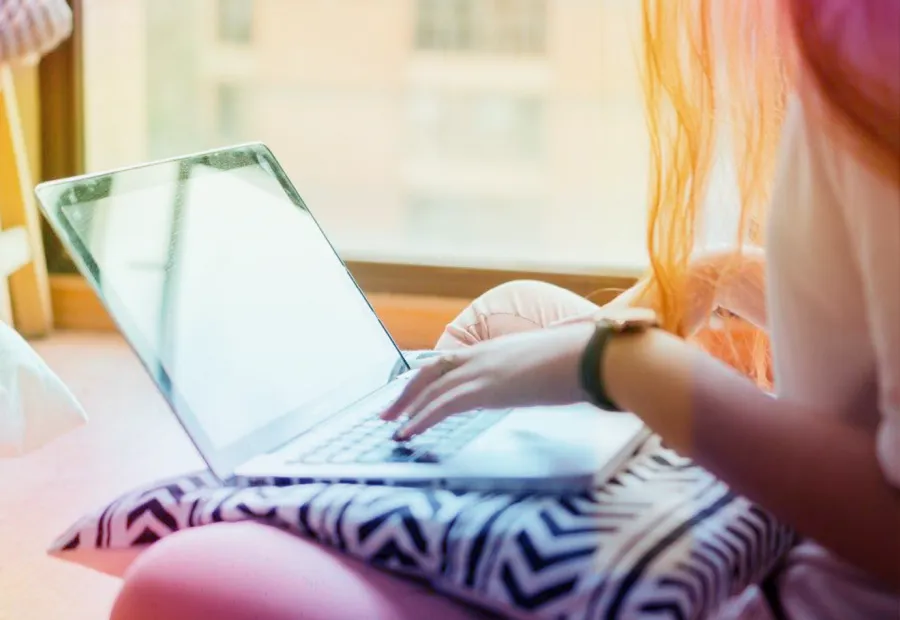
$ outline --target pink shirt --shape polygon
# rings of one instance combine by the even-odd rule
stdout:
[[[847,151],[836,147],[821,131],[811,127],[801,102],[791,102],[786,121],[768,233],[767,296],[777,395],[872,429],[877,435],[877,454],[886,480],[900,488],[900,190],[867,170]],[[790,620],[897,620],[900,616],[900,597],[811,542],[804,542],[792,552],[780,583],[781,601]],[[722,618],[769,618],[756,591],[722,612]]]

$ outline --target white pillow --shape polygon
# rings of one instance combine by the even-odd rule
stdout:
[[[59,378],[23,338],[14,329],[0,322],[0,457],[17,456],[41,446],[56,437],[86,422],[87,418],[81,406]]]

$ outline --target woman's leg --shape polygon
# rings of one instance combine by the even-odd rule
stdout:
[[[597,305],[570,291],[547,283],[536,281],[512,281],[490,290],[475,300],[455,319],[446,328],[436,346],[437,350],[473,345],[485,340],[507,334],[543,328],[564,320],[590,315],[598,309]]]
[[[435,594],[418,585],[388,574],[293,535],[265,525],[247,522],[209,525],[176,533],[156,543],[138,558],[125,577],[125,582],[112,611],[111,620],[189,620],[212,618],[219,620],[416,620],[458,620],[490,617],[485,614]]]

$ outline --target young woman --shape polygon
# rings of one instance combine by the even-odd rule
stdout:
[[[593,400],[635,412],[667,441],[804,535],[777,578],[776,608],[754,595],[734,601],[720,613],[727,618],[771,618],[775,612],[794,620],[896,619],[900,608],[900,151],[900,3],[895,0],[791,0],[723,3],[691,0],[644,0],[649,116],[653,133],[655,178],[649,240],[653,273],[617,303],[598,311],[575,296],[537,283],[511,284],[483,296],[450,327],[440,344],[457,347],[420,373],[385,417],[409,416],[403,434],[418,433],[441,418],[471,408]],[[133,568],[113,612],[114,618],[465,618],[478,613],[289,535],[260,526],[240,524],[199,528],[156,543]],[[766,304],[757,292],[762,276],[759,259],[744,252],[695,256],[693,238],[723,111],[728,111],[743,195],[739,247],[766,239]],[[773,370],[765,348],[751,349],[736,370],[684,339],[719,305],[768,330]],[[598,314],[627,320],[633,327],[623,333],[610,321],[593,321]],[[660,329],[631,309],[634,304],[654,310]]]

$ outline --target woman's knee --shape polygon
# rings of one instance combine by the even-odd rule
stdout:
[[[596,305],[575,293],[552,284],[534,280],[518,280],[505,283],[491,289],[477,298],[458,315],[445,329],[436,348],[452,348],[471,345],[503,335],[542,328],[561,320],[588,313],[596,309]]]
[[[177,533],[155,544],[137,560],[128,574],[112,613],[112,620],[182,620],[204,618],[223,620],[283,620],[301,618],[308,620],[408,620],[429,617],[458,619],[480,617],[472,611],[326,548],[265,525],[247,522],[209,525]]]
[[[217,524],[178,532],[154,544],[137,559],[125,576],[123,587],[116,600],[111,615],[112,620],[155,620],[161,618],[173,620],[213,617],[223,620],[249,620],[255,618],[288,618],[278,613],[285,601],[273,600],[273,584],[260,583],[252,571],[244,570],[239,564],[246,559],[245,553],[264,553],[264,549],[254,549],[254,543],[267,536],[266,526],[249,523]]]

